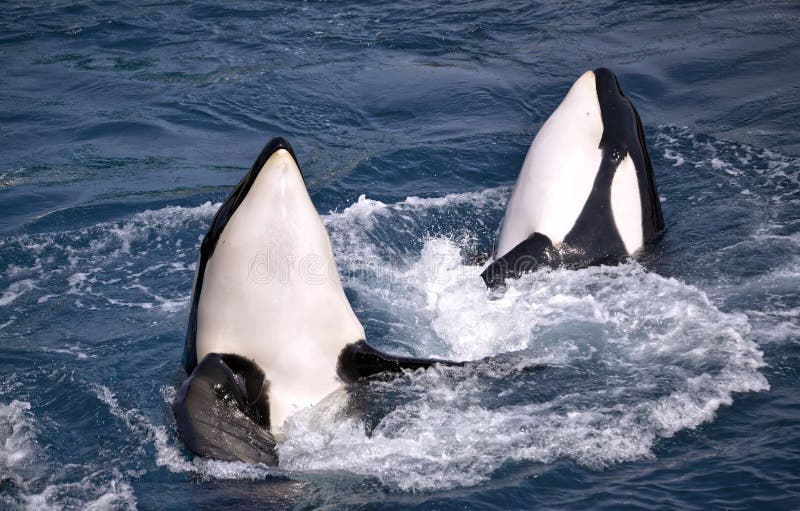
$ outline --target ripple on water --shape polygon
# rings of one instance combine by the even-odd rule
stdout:
[[[319,405],[300,411],[287,422],[279,448],[281,463],[279,469],[187,458],[170,425],[160,425],[135,406],[120,404],[111,385],[92,384],[92,392],[140,443],[154,446],[156,467],[218,479],[305,478],[316,472],[351,473],[403,491],[429,491],[482,484],[507,465],[522,462],[546,468],[565,460],[594,471],[626,462],[653,460],[660,441],[715,419],[721,407],[731,405],[737,393],[768,390],[764,358],[757,343],[770,328],[777,343],[796,337],[794,308],[786,305],[797,271],[793,264],[767,265],[767,273],[710,287],[688,284],[678,271],[663,275],[636,262],[576,271],[540,271],[512,282],[501,296],[487,293],[480,280],[474,253],[486,250],[510,190],[502,187],[430,198],[410,197],[394,204],[361,197],[347,208],[324,215],[344,282],[372,342],[390,351],[467,360],[489,358],[460,369],[437,368],[370,382],[357,390],[335,392]],[[0,299],[16,309],[0,329],[13,336],[19,319],[65,299],[88,311],[145,311],[142,322],[185,310],[188,285],[175,286],[171,276],[191,279],[200,238],[219,204],[206,203],[195,207],[171,206],[71,231],[16,235],[0,241],[4,254]],[[792,190],[773,176],[794,180],[794,160],[709,139],[699,141],[681,128],[662,128],[655,146],[683,172],[697,172],[705,180],[723,176],[722,187],[755,190],[752,210],[769,201],[791,206]],[[783,211],[768,212],[775,225],[746,223],[737,244],[722,247],[735,253],[750,243],[796,245],[796,235],[784,232]],[[91,495],[95,501],[121,488],[120,502],[128,502],[126,479],[110,474]],[[34,436],[21,436],[10,449],[39,460]],[[674,177],[665,179],[666,205],[675,200],[690,208],[704,205],[676,195]],[[43,502],[60,501],[60,492],[40,485],[26,494],[45,495]],[[741,307],[736,297],[758,296],[759,308]],[[756,170],[743,173],[729,158],[743,159]],[[11,403],[13,412],[23,418],[27,409]],[[85,346],[74,344],[79,357]]]
[[[99,466],[89,461],[85,467],[87,474],[76,477],[71,473],[74,467],[59,467],[39,442],[36,421],[29,402],[14,400],[7,404],[0,403],[0,503],[5,509],[52,510],[68,508],[78,508],[90,510],[115,509],[136,509],[136,498],[129,480],[116,468]]]

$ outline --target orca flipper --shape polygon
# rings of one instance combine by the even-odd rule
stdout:
[[[362,378],[384,372],[398,372],[404,370],[424,369],[436,364],[461,367],[466,363],[437,359],[428,359],[396,356],[383,353],[370,346],[371,345],[362,340],[355,343],[348,344],[341,352],[338,359],[337,372],[340,379],[346,383],[352,383]]]
[[[536,231],[528,238],[517,245],[503,256],[496,259],[482,272],[481,276],[487,286],[492,289],[502,286],[507,278],[517,278],[525,273],[532,272],[542,267],[548,267],[555,268],[562,264],[562,255],[554,246],[549,237]]]
[[[204,357],[178,391],[173,406],[179,435],[188,449],[197,455],[220,460],[277,465],[278,461],[275,449],[275,441],[269,430],[268,381],[255,363],[238,355],[210,353]]]
[[[607,265],[611,266],[619,264],[627,259],[626,255],[610,254],[598,249],[594,253],[576,249],[565,242],[557,250],[548,237],[536,231],[527,239],[516,246],[505,255],[495,260],[482,272],[481,276],[488,288],[493,289],[503,286],[507,278],[518,278],[523,274],[533,272],[543,267],[577,269],[585,268],[590,266]]]

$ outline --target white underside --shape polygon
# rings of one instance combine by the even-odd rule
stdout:
[[[590,193],[602,160],[602,152],[599,147],[604,129],[598,100],[594,72],[588,71],[575,82],[562,102],[540,129],[529,149],[507,207],[496,245],[496,257],[501,257],[535,232],[548,236],[555,246],[559,246],[576,222]],[[612,207],[616,223],[629,254],[642,244],[641,209],[634,165],[628,156],[620,167],[612,184]]]
[[[300,172],[290,154],[282,149],[275,152],[265,164],[249,192],[227,224],[206,267],[198,309],[197,342],[198,361],[208,353],[234,353],[253,360],[262,368],[269,383],[270,418],[273,431],[277,431],[292,412],[316,403],[339,386],[336,370],[338,356],[344,345],[364,338],[364,330],[353,312],[341,286],[328,234],[308,194]]]
[[[543,125],[533,141],[527,154],[507,207],[498,240],[496,254],[501,257],[535,232],[547,235],[554,244],[559,245],[573,226],[589,196],[602,156],[602,151],[598,148],[603,132],[600,108],[597,98],[594,73],[590,71],[582,75],[575,83],[559,106]]]

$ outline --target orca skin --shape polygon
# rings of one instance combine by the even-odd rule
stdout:
[[[640,251],[644,246],[657,240],[664,227],[663,219],[652,168],[639,115],[629,99],[625,97],[614,74],[606,68],[586,72],[577,80],[559,106],[543,125],[530,147],[508,205],[496,241],[493,259],[481,275],[489,288],[501,286],[506,280],[540,268],[564,266],[574,268],[617,262]]]
[[[310,198],[292,148],[283,138],[274,138],[264,148],[250,170],[222,204],[202,242],[193,291],[182,365],[190,375],[177,392],[173,407],[179,435],[189,450],[203,457],[277,465],[274,436],[291,413],[317,402],[344,383],[351,383],[380,372],[424,368],[436,364],[462,365],[454,362],[390,356],[370,347],[365,341],[364,329],[354,314],[340,282],[329,236]]]

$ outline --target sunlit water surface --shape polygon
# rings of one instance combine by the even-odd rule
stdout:
[[[0,508],[172,509],[225,508],[491,509],[550,508],[788,509],[800,507],[800,255],[800,71],[800,10],[796,3],[645,4],[641,3],[478,3],[456,8],[402,1],[364,7],[295,2],[266,6],[236,2],[131,6],[110,1],[78,6],[68,2],[6,2],[0,10]],[[285,427],[278,468],[192,459],[177,439],[169,404],[183,376],[179,363],[199,242],[219,205],[270,137],[283,134],[293,143],[313,198],[331,235],[344,285],[371,343],[396,353],[481,361],[466,368],[440,369],[382,378],[335,393],[319,405],[296,413]],[[530,140],[578,75],[601,64],[614,70],[643,117],[668,231],[646,259],[615,267],[545,271],[516,280],[501,297],[488,295],[478,276]]]

